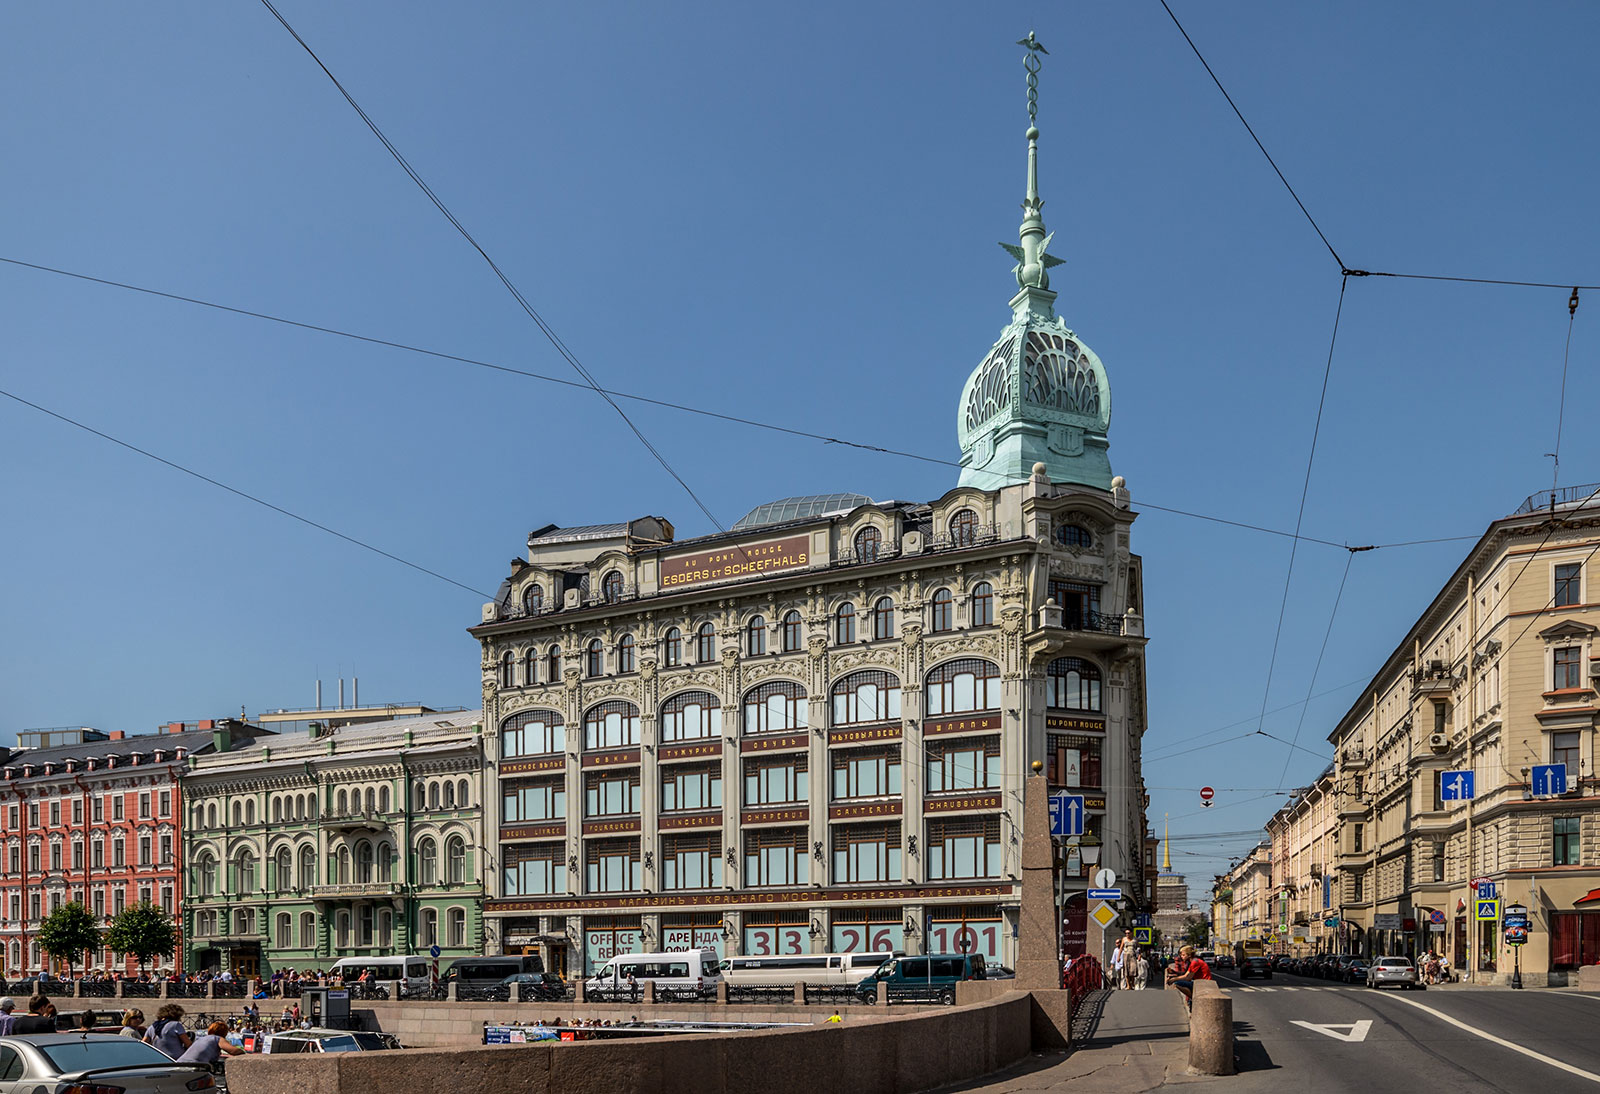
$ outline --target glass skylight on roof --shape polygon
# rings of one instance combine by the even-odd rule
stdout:
[[[753,509],[731,527],[733,531],[792,521],[831,513],[848,511],[860,505],[873,503],[870,497],[853,493],[833,493],[785,498],[766,503]]]

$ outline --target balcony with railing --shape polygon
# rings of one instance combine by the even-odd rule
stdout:
[[[387,881],[349,882],[317,885],[313,891],[314,898],[319,900],[336,899],[380,899],[400,895],[401,887],[397,882]]]
[[[387,830],[390,826],[390,819],[381,813],[365,811],[350,811],[342,814],[332,810],[325,810],[321,818],[322,827],[337,831],[354,831],[361,830],[377,832]]]
[[[1552,511],[1558,509],[1592,507],[1600,507],[1600,484],[1585,484],[1549,490],[1529,495],[1512,515],[1517,516],[1529,515],[1539,511]]]

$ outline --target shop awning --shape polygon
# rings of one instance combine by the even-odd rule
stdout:
[[[1590,891],[1585,895],[1574,902],[1577,905],[1600,902],[1600,887]]]

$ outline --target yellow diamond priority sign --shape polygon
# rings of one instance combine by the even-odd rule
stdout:
[[[1101,902],[1088,914],[1104,929],[1109,927],[1116,918],[1118,913],[1108,904]]]

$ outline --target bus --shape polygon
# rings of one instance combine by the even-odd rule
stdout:
[[[868,953],[843,953],[778,956],[737,956],[726,959],[723,966],[723,975],[730,986],[763,985],[792,985],[801,982],[817,985],[854,986],[872,974],[891,958],[903,955],[903,951],[880,951]]]

